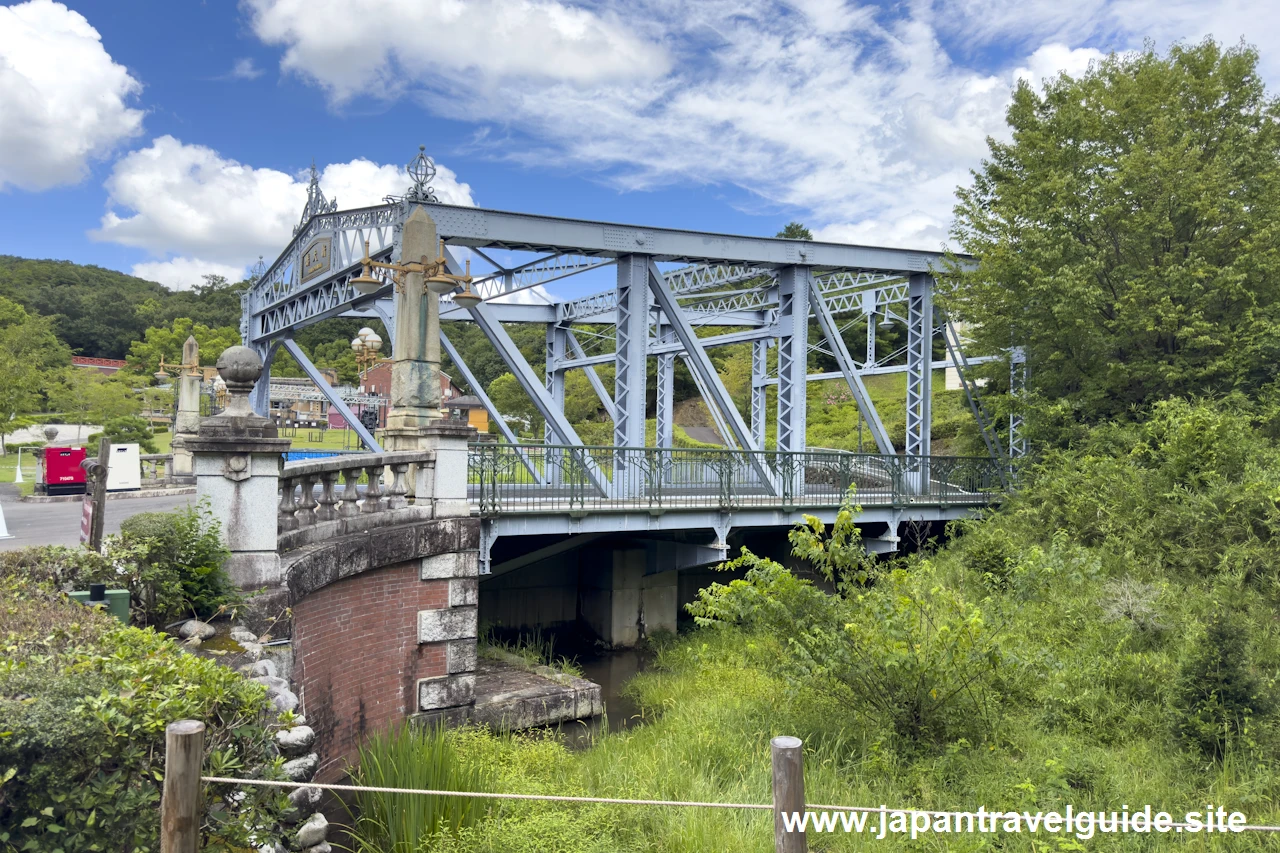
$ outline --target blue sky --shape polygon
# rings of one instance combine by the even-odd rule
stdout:
[[[1003,113],[1013,81],[1079,71],[1105,52],[1213,35],[1232,44],[1243,37],[1260,48],[1268,81],[1280,71],[1280,5],[1262,0],[1207,3],[1182,0],[963,0],[860,4],[838,0],[635,0],[589,3],[548,0],[99,0],[66,3],[0,3],[0,253],[95,263],[185,288],[207,271],[237,277],[262,253],[270,258],[290,237],[313,159],[327,193],[345,207],[371,203],[408,185],[401,167],[423,143],[441,168],[435,186],[444,201],[557,215],[769,235],[791,219],[803,220],[824,239],[936,249],[945,241],[954,189],[980,161],[988,135],[1003,136]]]

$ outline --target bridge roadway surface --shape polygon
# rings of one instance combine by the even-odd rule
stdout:
[[[77,546],[80,541],[80,525],[82,506],[80,501],[49,503],[26,503],[19,500],[11,486],[0,486],[0,504],[11,538],[0,540],[0,550],[9,550],[38,545],[54,545]],[[196,495],[184,495],[149,498],[114,499],[107,502],[105,534],[118,533],[124,519],[141,512],[170,511],[194,504]]]

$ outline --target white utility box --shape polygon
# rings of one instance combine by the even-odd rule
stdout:
[[[108,492],[134,490],[140,490],[141,483],[140,445],[136,443],[111,445],[106,487]]]

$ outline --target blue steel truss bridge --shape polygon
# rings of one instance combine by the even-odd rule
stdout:
[[[376,261],[400,261],[402,227],[415,208],[422,208],[437,229],[450,272],[461,274],[465,258],[477,273],[473,288],[485,301],[465,307],[439,295],[440,345],[500,432],[500,442],[473,447],[469,477],[474,510],[483,520],[482,565],[489,570],[492,545],[504,537],[535,536],[559,549],[576,534],[701,532],[721,553],[733,528],[789,526],[805,512],[830,519],[852,489],[867,522],[886,525],[879,549],[893,548],[901,520],[942,521],[986,503],[1006,485],[1011,462],[1025,451],[1018,419],[998,423],[984,404],[970,367],[981,361],[1007,362],[1012,388],[1021,385],[1025,370],[1019,350],[975,356],[964,351],[963,331],[934,303],[935,273],[947,263],[970,263],[933,252],[619,224],[449,205],[435,201],[419,173],[405,195],[372,207],[340,211],[313,180],[295,236],[271,265],[261,265],[243,298],[242,337],[262,356],[266,369],[253,398],[256,410],[267,410],[272,358],[286,350],[325,394],[328,385],[293,338],[298,330],[331,317],[380,318],[393,338],[401,297],[388,277],[375,289],[354,286],[365,252]],[[478,325],[546,423],[543,443],[521,442],[449,338],[448,329],[460,321]],[[835,379],[847,385],[876,451],[867,455],[807,448],[807,383]],[[966,459],[931,455],[931,405],[934,370],[955,370],[989,455]],[[685,364],[726,447],[722,450],[685,450],[674,447],[673,392],[676,362]],[[565,414],[565,378],[581,370],[614,425],[611,446],[587,446]],[[895,446],[863,381],[868,375],[906,373],[906,431],[903,446]],[[714,348],[737,344],[752,347],[749,411],[739,411],[710,357]],[[507,326],[527,322],[545,328],[545,357],[540,375],[515,345]],[[335,391],[328,398],[373,452],[383,449]],[[877,328],[905,329],[905,345],[890,353],[876,346]],[[651,367],[657,431],[651,443],[645,430]],[[851,351],[845,333],[857,323],[865,327],[866,352]],[[810,353],[824,352],[838,369],[810,373]],[[613,366],[612,388],[596,369]],[[555,298],[545,288],[552,284],[573,296]],[[946,358],[934,360],[935,342],[942,339]],[[765,447],[770,424],[777,441]]]

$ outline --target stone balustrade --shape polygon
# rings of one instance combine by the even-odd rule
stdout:
[[[164,485],[172,482],[174,469],[173,464],[174,458],[173,454],[145,454],[140,456],[141,470],[141,478],[144,483],[150,485]]]
[[[411,494],[426,494],[427,475],[435,466],[436,450],[351,455],[291,463],[282,466],[279,477],[278,529],[281,534],[306,529],[321,523],[372,515],[402,509],[411,504]],[[415,472],[415,488],[411,490],[409,480],[411,469]]]

